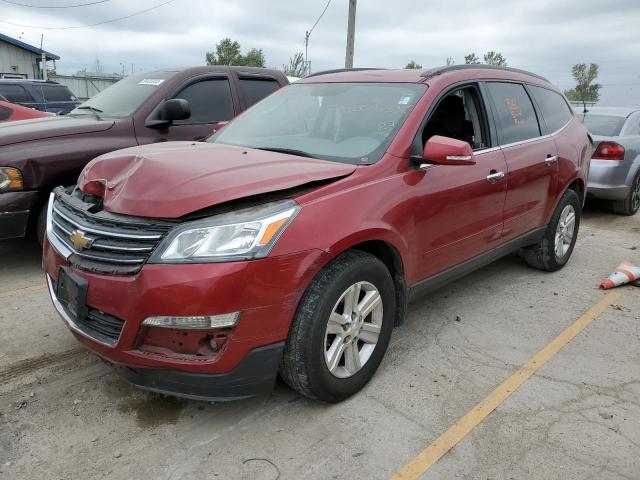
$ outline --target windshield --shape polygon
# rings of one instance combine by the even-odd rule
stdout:
[[[210,142],[289,152],[294,154],[352,163],[373,163],[380,159],[386,148],[412,108],[427,89],[426,85],[397,83],[328,83],[324,84],[295,84],[279,90],[254,106],[210,138]]]
[[[597,115],[587,114],[582,116],[582,121],[587,130],[594,135],[603,136],[618,136],[626,120],[625,117],[605,115]]]
[[[164,81],[173,76],[176,72],[151,72],[127,77],[103,90],[70,112],[69,115],[96,115],[108,117],[128,117],[154,93]]]

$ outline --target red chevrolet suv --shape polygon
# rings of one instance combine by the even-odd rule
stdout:
[[[225,126],[206,142],[169,142],[125,149],[101,156],[85,166],[76,188],[56,189],[50,198],[44,254],[46,277],[55,307],[76,337],[133,384],[146,389],[195,399],[227,399],[247,397],[271,390],[278,372],[289,385],[307,397],[329,402],[339,401],[360,390],[376,371],[388,346],[393,327],[403,321],[409,300],[511,252],[519,251],[528,265],[548,271],[559,270],[567,263],[576,241],[592,147],[588,134],[558,90],[542,77],[518,70],[474,65],[421,70],[332,71],[310,76],[272,94]]]

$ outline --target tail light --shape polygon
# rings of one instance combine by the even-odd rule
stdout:
[[[624,147],[617,143],[613,142],[601,142],[596,149],[592,156],[592,159],[603,160],[624,160],[625,151]]]

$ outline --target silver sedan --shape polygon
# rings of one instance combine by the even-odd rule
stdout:
[[[587,190],[590,196],[610,200],[614,211],[624,215],[634,215],[640,208],[640,109],[595,107],[588,107],[586,112],[578,112],[579,117],[591,134],[594,140],[594,151],[591,162]]]

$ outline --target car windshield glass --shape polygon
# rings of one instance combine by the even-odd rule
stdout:
[[[398,83],[321,83],[315,84],[296,84],[277,91],[250,109],[210,138],[210,142],[229,144],[282,152],[350,163],[373,163],[379,160],[408,114],[427,89],[426,85]]]
[[[131,76],[123,79],[103,90],[70,112],[69,115],[95,115],[98,111],[101,117],[128,117],[168,79],[176,73],[174,72],[154,72]]]
[[[625,117],[606,115],[596,115],[587,113],[586,115],[581,116],[582,122],[590,133],[600,136],[618,136],[620,133],[626,119]]]

